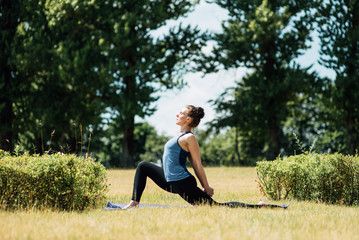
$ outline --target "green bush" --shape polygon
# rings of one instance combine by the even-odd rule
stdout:
[[[49,208],[63,210],[83,210],[87,208],[95,207],[97,203],[101,202],[107,189],[106,178],[106,170],[100,163],[96,163],[93,159],[89,158],[78,157],[74,155],[68,155],[58,154],[38,156],[31,156],[26,154],[19,156],[11,156],[3,151],[0,154],[0,205],[2,208],[9,209]]]
[[[279,157],[274,161],[266,161],[258,162],[256,168],[259,188],[263,194],[271,199],[276,200],[292,198],[299,200],[312,200],[332,204],[359,205],[359,159],[358,155],[354,156],[347,156],[338,153],[334,154],[305,154],[286,157],[282,159]]]

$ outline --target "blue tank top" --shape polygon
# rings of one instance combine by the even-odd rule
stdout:
[[[189,152],[188,152],[181,148],[178,142],[178,139],[184,135],[191,132],[186,132],[174,137],[167,142],[164,147],[163,162],[163,164],[164,174],[167,182],[176,181],[178,181],[186,178],[190,176],[191,176],[185,165]]]

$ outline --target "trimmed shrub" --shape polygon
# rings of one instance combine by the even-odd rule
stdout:
[[[358,155],[354,156],[347,156],[337,153],[335,154],[305,154],[286,157],[282,159],[279,157],[273,161],[266,161],[258,162],[256,167],[258,182],[258,186],[261,192],[270,199],[276,200],[292,198],[299,200],[312,200],[332,204],[359,205],[359,159]]]
[[[9,209],[49,208],[68,211],[73,210],[83,210],[87,208],[95,207],[97,203],[101,201],[107,189],[106,178],[106,170],[102,165],[89,158],[78,157],[74,155],[68,155],[58,154],[38,156],[31,156],[26,154],[19,156],[12,156],[2,151],[0,154],[0,205],[2,208]]]

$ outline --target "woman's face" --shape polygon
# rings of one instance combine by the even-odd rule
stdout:
[[[181,126],[188,122],[189,118],[187,115],[187,111],[189,111],[185,108],[183,108],[176,116],[176,124]]]

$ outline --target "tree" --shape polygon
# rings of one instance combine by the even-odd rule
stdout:
[[[1,24],[0,49],[1,54],[0,57],[0,148],[7,150],[12,150],[14,132],[13,131],[13,126],[14,112],[13,105],[15,100],[19,93],[16,87],[18,79],[14,73],[16,73],[16,65],[12,64],[10,60],[14,50],[13,51],[14,46],[13,41],[15,37],[18,26],[23,18],[21,8],[21,1],[8,1],[2,0],[0,4],[0,26]]]
[[[161,162],[163,154],[164,148],[165,143],[171,138],[163,135],[159,135],[154,127],[145,122],[146,123],[141,123],[136,127],[135,134],[135,139],[136,147],[139,148],[136,152],[135,161],[137,163],[141,161],[148,161],[157,163]]]
[[[338,150],[341,150],[349,154],[354,154],[358,150],[359,138],[359,108],[357,103],[359,102],[359,11],[359,0],[330,0],[328,1],[323,1],[318,11],[319,18],[318,25],[319,37],[321,41],[321,64],[326,67],[334,70],[336,74],[335,83],[330,93],[330,105],[327,105],[327,109],[331,109],[332,116],[329,127],[334,130],[338,130],[345,134],[342,135],[347,140],[341,144],[347,147]],[[333,139],[331,144],[335,145],[337,139]],[[337,134],[336,138],[342,136]]]
[[[104,107],[96,95],[100,85],[98,80],[99,76],[97,69],[101,67],[101,58],[98,41],[97,20],[91,5],[84,1],[76,5],[77,11],[73,11],[73,2],[45,1],[41,0],[33,3],[33,12],[28,19],[24,20],[18,28],[16,40],[21,48],[13,57],[18,66],[18,73],[22,78],[22,88],[25,82],[30,82],[29,86],[21,98],[17,99],[22,109],[16,112],[16,123],[19,127],[18,137],[22,140],[22,144],[32,144],[38,152],[42,153],[47,150],[58,151],[64,148],[71,152],[82,153],[84,135],[89,136],[89,131],[95,131],[101,122],[101,115]]]
[[[167,20],[176,19],[190,11],[196,2],[188,1],[154,1],[146,0],[134,2],[126,0],[66,1],[33,0],[24,2],[14,1],[1,1],[1,22],[2,26],[1,45],[2,50],[1,61],[0,105],[1,123],[0,133],[3,141],[1,147],[8,146],[6,140],[12,144],[14,138],[20,139],[29,149],[32,144],[38,153],[49,149],[56,150],[60,147],[70,149],[71,152],[80,152],[84,146],[82,136],[89,137],[89,132],[95,132],[101,135],[104,125],[104,113],[110,113],[115,125],[114,130],[120,129],[123,134],[122,158],[126,167],[133,167],[135,152],[134,140],[135,118],[152,114],[156,109],[151,105],[158,99],[153,95],[158,91],[181,86],[183,82],[181,73],[188,70],[192,56],[204,45],[204,41],[198,38],[199,30],[181,26],[171,29],[168,34],[155,39],[150,33],[165,25]]]
[[[181,73],[187,69],[192,58],[204,45],[204,41],[199,38],[199,30],[181,26],[171,29],[168,34],[156,39],[150,33],[165,25],[167,20],[176,19],[191,10],[193,6],[192,1],[173,0],[169,1],[150,1],[146,0],[136,1],[123,0],[111,2],[112,9],[106,17],[110,28],[108,28],[103,36],[103,51],[109,61],[108,66],[105,67],[107,86],[101,90],[101,94],[112,115],[112,119],[117,122],[118,127],[122,129],[123,135],[122,159],[125,167],[134,167],[134,139],[135,117],[142,118],[151,114],[156,110],[151,104],[157,100],[153,93],[182,85]]]
[[[158,161],[162,159],[164,144],[170,139],[166,136],[158,135],[154,127],[145,122],[141,123],[136,123],[134,137],[135,154],[133,158],[136,165],[141,161],[148,161],[158,163]],[[105,143],[105,147],[99,156],[106,166],[117,167],[124,167],[124,162],[118,161],[119,158],[121,158],[122,146],[116,143],[123,141],[123,133],[117,129],[116,130],[117,125],[113,121],[105,131],[107,133],[102,137],[101,141]]]
[[[308,69],[302,69],[294,61],[303,51],[309,47],[308,42],[311,41],[312,22],[314,18],[312,10],[315,6],[314,1],[293,1],[289,0],[277,1],[253,1],[219,0],[213,2],[228,10],[230,18],[223,23],[223,33],[215,34],[213,39],[216,43],[212,56],[206,56],[203,60],[203,66],[208,72],[217,71],[220,65],[226,69],[242,67],[246,67],[249,71],[238,84],[232,95],[232,100],[227,107],[221,99],[215,103],[220,105],[218,112],[227,112],[226,117],[229,126],[237,126],[244,141],[248,141],[251,145],[256,146],[256,151],[265,151],[267,159],[272,160],[279,154],[282,148],[283,131],[282,127],[289,114],[288,103],[295,100],[301,92],[305,91],[315,79],[307,74]]]
[[[83,131],[92,124],[92,128],[96,127],[101,119],[100,114],[104,107],[95,98],[97,90],[97,73],[94,69],[101,66],[93,63],[100,58],[95,52],[96,47],[91,40],[94,36],[94,31],[90,32],[92,24],[83,25],[79,24],[79,16],[68,10],[66,3],[61,5],[58,1],[34,0],[25,2],[13,1],[2,1],[1,17],[2,29],[1,44],[3,55],[1,55],[1,89],[0,98],[2,107],[0,107],[1,117],[0,137],[2,142],[1,147],[12,150],[14,141],[18,140],[28,149],[33,148],[35,152],[43,152],[47,150],[59,150],[61,146],[68,145],[72,152],[78,147],[73,133],[73,126],[76,121],[78,127],[83,126]]]
[[[254,165],[253,162],[246,161],[243,157],[239,152],[240,147],[238,142],[236,138],[240,139],[236,135],[236,129],[230,128],[225,131],[219,132],[201,131],[195,132],[198,137],[198,141],[201,147],[201,158],[204,165],[209,166],[243,166]]]
[[[56,130],[57,144],[68,144],[71,152],[82,153],[84,149],[84,136],[88,137],[90,132],[100,133],[99,129],[103,128],[102,117],[106,107],[100,96],[99,92],[104,85],[101,70],[106,62],[106,58],[101,52],[101,40],[104,29],[109,26],[104,23],[104,17],[109,9],[100,6],[105,3],[101,1],[46,1],[43,5],[43,10],[47,20],[43,24],[48,25],[48,41],[40,43],[48,53],[51,62],[46,65],[43,71],[47,74],[40,80],[38,95],[34,102],[40,112],[35,112],[45,127],[45,132],[51,132],[51,128]],[[96,139],[102,135],[95,135]],[[41,29],[41,25],[36,29]]]

